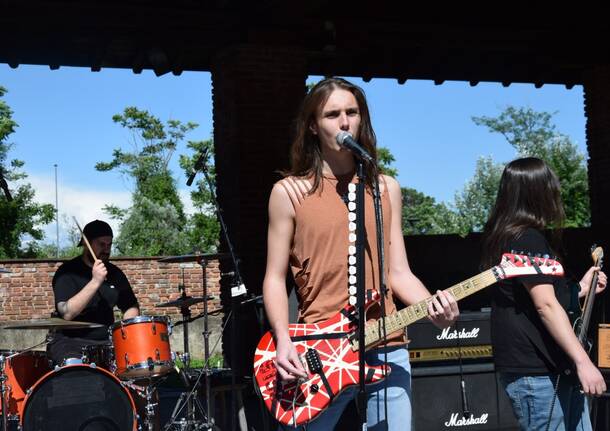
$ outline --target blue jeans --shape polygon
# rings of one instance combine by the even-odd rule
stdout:
[[[549,419],[549,414],[554,395],[554,387],[557,375],[542,375],[530,376],[511,373],[499,373],[500,381],[509,397],[512,403],[513,409],[522,430],[546,430],[546,426]],[[567,376],[562,376],[560,382],[553,409],[549,431],[588,431],[592,429],[586,397],[580,393],[579,389]]]
[[[384,351],[387,352],[388,363],[391,367],[391,371],[385,381],[367,386],[367,426],[369,431],[409,431],[411,427],[411,371],[408,352],[404,346],[399,346],[370,350],[366,355],[366,362],[370,365],[381,365],[384,360]],[[278,430],[289,431],[300,430],[307,431],[329,431],[333,429],[339,420],[340,416],[351,400],[356,398],[358,391],[358,386],[352,386],[339,395],[326,410],[310,423],[297,428],[280,425]],[[387,385],[387,408],[388,418],[385,417],[384,398],[384,389]]]

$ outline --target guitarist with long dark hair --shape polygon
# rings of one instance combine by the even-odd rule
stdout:
[[[352,206],[353,184],[356,180],[354,155],[335,141],[338,132],[349,132],[376,161],[376,142],[364,93],[360,88],[341,78],[327,78],[315,85],[306,96],[296,122],[296,135],[291,148],[291,168],[284,179],[275,184],[270,196],[267,265],[263,288],[265,308],[272,328],[276,352],[275,366],[281,383],[308,377],[288,332],[288,303],[286,291],[286,275],[289,267],[295,280],[299,303],[299,321],[303,323],[318,323],[330,318],[348,304],[351,295],[349,266],[354,259]],[[401,227],[401,200],[400,185],[393,178],[377,174],[375,162],[367,165],[367,182],[365,218],[366,234],[365,273],[367,289],[379,290],[379,269],[376,245],[375,218],[372,201],[373,180],[379,178],[383,212],[384,246],[388,294],[385,298],[386,314],[395,312],[394,297],[406,304],[412,304],[430,297],[430,293],[410,269],[404,245]],[[367,363],[380,364],[386,354],[392,370],[386,380],[387,392],[382,384],[373,385],[368,393],[368,430],[407,430],[411,429],[410,382],[410,366],[404,330],[387,335],[387,343],[367,352]],[[428,307],[429,318],[440,328],[449,327],[460,314],[455,299],[451,294],[439,291]],[[308,431],[333,429],[346,405],[356,394],[356,388],[350,388],[335,397],[329,407],[307,426]],[[379,318],[380,306],[366,314],[369,319]],[[388,418],[384,416],[386,402]]]
[[[512,402],[514,411],[523,430],[591,430],[591,425],[585,395],[601,395],[606,389],[604,379],[576,337],[565,309],[570,304],[570,279],[539,274],[519,277],[501,281],[492,287],[492,343],[496,368],[500,374],[500,380]],[[541,160],[536,158],[521,158],[513,161],[506,166],[503,172],[496,201],[484,230],[483,245],[483,267],[495,261],[505,252],[512,250],[524,251],[536,255],[555,255],[560,248],[560,231],[565,218],[557,175]],[[598,267],[591,267],[580,281],[571,285],[580,290],[578,297],[584,297],[589,289],[594,273],[598,272],[597,293],[606,287],[607,277]],[[551,231],[551,239],[544,236],[547,231]]]

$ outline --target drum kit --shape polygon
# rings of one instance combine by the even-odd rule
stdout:
[[[224,256],[198,254],[163,258],[159,262],[199,262],[204,270],[202,297],[188,296],[183,285],[179,286],[180,298],[155,306],[161,308],[174,307],[180,309],[182,320],[175,324],[183,326],[184,352],[178,356],[184,367],[180,370],[175,363],[176,354],[170,348],[170,337],[173,326],[167,316],[141,316],[116,322],[109,329],[109,343],[86,345],[80,357],[66,359],[63,363],[52,366],[45,352],[34,350],[52,341],[55,330],[94,328],[102,326],[96,323],[71,321],[55,318],[13,323],[2,328],[6,330],[47,329],[50,333],[41,344],[19,351],[0,351],[0,431],[17,430],[31,431],[44,430],[152,430],[160,425],[154,411],[158,403],[157,387],[170,373],[177,371],[187,389],[177,402],[169,422],[164,425],[163,430],[216,430],[210,406],[210,385],[208,312],[207,301],[214,298],[207,295],[205,265],[207,260]],[[196,377],[190,368],[190,356],[188,338],[188,323],[203,316],[204,366]],[[198,396],[202,380],[205,386],[206,410],[200,404]],[[203,302],[203,313],[193,318],[189,307]],[[176,418],[183,409],[185,413],[181,419]],[[143,406],[140,415],[136,406]]]

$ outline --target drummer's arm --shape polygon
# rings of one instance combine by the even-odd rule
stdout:
[[[57,309],[61,316],[66,320],[72,320],[84,310],[98,290],[107,276],[107,271],[102,261],[97,260],[94,264],[92,271],[92,279],[76,294],[67,301],[57,303]]]
[[[131,307],[124,312],[123,315],[123,319],[129,319],[138,316],[140,313],[139,308],[135,306],[133,307]]]

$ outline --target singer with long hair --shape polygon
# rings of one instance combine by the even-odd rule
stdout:
[[[366,164],[365,222],[367,243],[365,254],[365,287],[379,291],[379,271],[385,271],[388,291],[385,301],[386,315],[396,310],[394,299],[408,305],[426,299],[431,295],[422,283],[412,272],[407,259],[401,226],[402,207],[400,186],[394,178],[378,174],[376,163],[376,141],[364,92],[352,83],[340,78],[327,78],[316,84],[305,97],[296,121],[296,132],[291,149],[291,168],[272,189],[269,201],[269,215],[267,263],[263,289],[265,307],[275,338],[277,371],[281,380],[287,381],[308,377],[288,333],[288,305],[286,279],[288,268],[293,276],[299,302],[299,323],[317,323],[330,318],[348,304],[348,259],[349,253],[348,186],[357,181],[354,154],[338,144],[336,138],[340,132],[348,132],[371,157],[374,162]],[[404,331],[387,335],[386,343],[367,352],[367,362],[372,365],[382,363],[385,353],[392,370],[387,379],[387,391],[383,390],[384,383],[369,386],[368,393],[368,430],[408,430],[411,426],[411,391],[409,359]],[[455,321],[459,313],[456,301],[450,293],[438,291],[428,310],[432,322],[443,329]],[[346,405],[357,394],[357,387],[351,387],[335,399],[327,410],[306,426],[308,431],[333,429]],[[384,247],[386,268],[378,268],[375,221],[372,194],[374,181],[379,181],[383,214]],[[367,319],[377,318],[382,313],[379,306],[367,313]]]
[[[568,278],[542,275],[530,275],[502,281],[492,287],[492,305],[491,320],[494,360],[502,384],[512,403],[514,412],[523,430],[591,430],[591,425],[585,395],[599,395],[606,390],[604,379],[579,342],[572,328],[567,310],[579,309],[577,297],[584,297],[590,288],[594,273],[600,269],[592,266],[578,283]],[[564,221],[564,212],[560,192],[560,184],[556,175],[542,160],[535,158],[521,158],[513,161],[506,166],[502,175],[496,201],[484,229],[483,244],[483,267],[498,260],[502,253],[516,250],[538,255],[557,256],[561,249],[560,231]],[[600,270],[596,292],[600,292],[605,288],[607,277]]]

